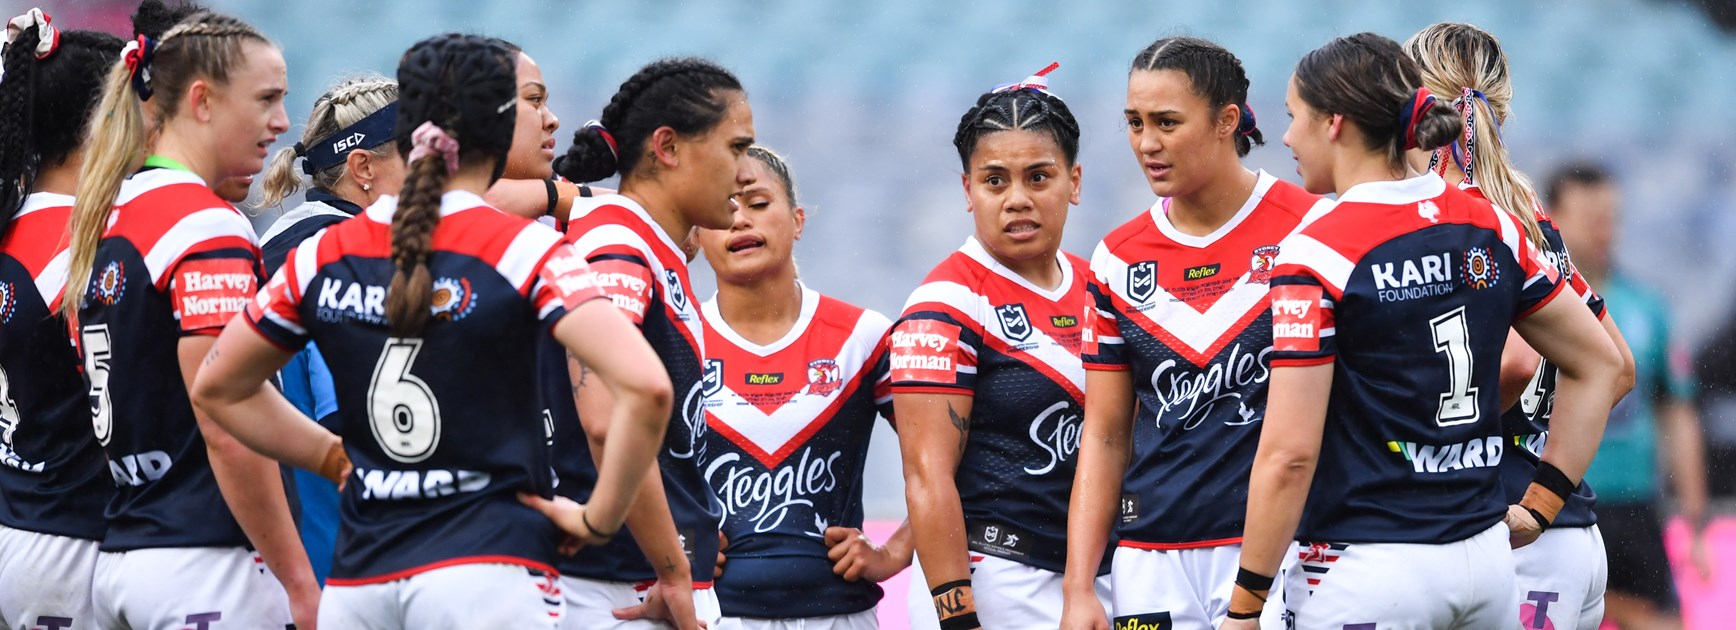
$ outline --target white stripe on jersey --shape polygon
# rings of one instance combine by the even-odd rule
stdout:
[[[293,264],[295,285],[293,289],[293,295],[299,302],[305,295],[305,291],[312,279],[318,273],[318,250],[323,238],[327,234],[327,230],[323,229],[306,239],[296,248]]]
[[[43,209],[57,207],[72,207],[75,203],[75,198],[69,195],[41,192],[28,194],[25,199],[18,213],[14,215],[14,220]]]
[[[63,290],[68,277],[70,254],[70,250],[63,250],[49,261],[34,280],[38,292],[41,297],[43,304],[52,308]]]
[[[591,253],[608,246],[625,246],[635,251],[652,272],[665,305],[671,309],[675,308],[668,298],[672,292],[669,286],[670,277],[660,258],[654,254],[650,245],[631,228],[620,224],[603,224],[589,229],[572,244],[573,251],[588,258]],[[691,298],[690,287],[681,287],[682,291],[690,297],[686,302],[687,309],[682,312],[689,316],[684,323],[702,360],[704,359],[704,329],[696,301]],[[651,222],[648,228],[662,235],[660,227]],[[677,257],[683,256],[679,248],[669,250]],[[669,242],[665,237],[664,244],[668,246]]]
[[[1294,233],[1282,242],[1279,256],[1276,264],[1299,264],[1315,271],[1333,289],[1342,291],[1354,269],[1354,264],[1342,255],[1307,234]]]
[[[504,251],[495,266],[512,287],[519,289],[524,288],[531,278],[539,269],[538,265],[548,253],[562,238],[559,232],[538,223],[533,222],[524,226]]]
[[[196,211],[185,216],[162,235],[143,258],[154,283],[161,284],[164,275],[170,271],[169,266],[179,260],[192,248],[207,241],[221,237],[240,237],[257,246],[257,238],[250,224],[239,212],[227,206]]]
[[[1134,306],[1151,305],[1142,315],[1183,343],[1195,353],[1204,353],[1231,331],[1232,327],[1267,297],[1269,286],[1247,282],[1248,272],[1237,278],[1236,283],[1203,312],[1174,297],[1153,279],[1153,295],[1143,302],[1131,299],[1126,292],[1130,264],[1121,260],[1100,243],[1093,256],[1092,271],[1097,276],[1100,287],[1110,291],[1124,302]],[[1124,343],[1120,337],[1099,337],[1099,343]]]
[[[994,306],[989,299],[960,284],[953,282],[931,282],[921,286],[912,294],[906,311],[918,304],[927,302],[944,304],[956,310],[970,321],[964,323],[982,331],[985,337],[992,336],[1006,346],[1036,346],[1024,353],[1031,359],[1047,366],[1067,380],[1080,392],[1084,392],[1085,372],[1081,359],[1036,326],[1029,326],[1030,333],[1024,340],[1013,340],[1005,335],[998,321],[991,322],[984,319],[982,314],[993,311]],[[955,368],[961,372],[972,373],[975,367],[959,365]],[[961,341],[959,347],[974,355],[977,351]]]
[[[280,315],[274,310],[270,308],[262,308],[261,311],[266,319],[270,320],[274,324],[290,331],[300,337],[308,336],[305,328],[287,319]]]
[[[190,184],[206,186],[206,182],[198,176],[190,172],[177,169],[159,168],[138,173],[124,180],[113,205],[119,206],[126,205],[144,194],[169,185]]]
[[[1523,236],[1514,223],[1514,219],[1505,211],[1491,202],[1491,208],[1498,222],[1500,235],[1504,243],[1511,252],[1517,262],[1523,265],[1524,261],[1520,248],[1520,240]]]

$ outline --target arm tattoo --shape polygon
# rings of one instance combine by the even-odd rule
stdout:
[[[958,586],[933,598],[938,614],[942,619],[967,612],[972,605],[969,596],[965,591],[966,586]]]
[[[213,345],[204,359],[202,363],[204,365],[210,365],[218,358],[220,354],[217,346]]]
[[[947,407],[949,418],[953,426],[959,433],[959,447],[962,454],[968,441],[968,437],[970,429],[970,418],[966,415],[962,415],[948,402]]]

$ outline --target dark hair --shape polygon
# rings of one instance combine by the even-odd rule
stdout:
[[[501,176],[517,118],[511,107],[517,100],[516,71],[512,52],[497,39],[450,33],[421,40],[405,53],[398,68],[399,110],[396,128],[399,155],[409,156],[413,148],[412,135],[423,123],[434,123],[459,143],[459,161],[495,158],[491,181]],[[391,230],[391,252],[395,270],[387,292],[385,311],[392,336],[419,337],[431,315],[432,279],[427,265],[448,174],[447,161],[439,152],[411,163],[400,195]]]
[[[1264,144],[1262,132],[1257,128],[1257,122],[1246,100],[1250,83],[1239,59],[1229,51],[1216,43],[1201,38],[1187,37],[1169,37],[1157,40],[1136,55],[1132,62],[1130,72],[1145,71],[1176,70],[1189,77],[1193,93],[1207,100],[1214,113],[1227,105],[1236,105],[1240,117],[1234,138],[1237,156],[1246,156],[1254,146]]]
[[[4,230],[35,186],[35,179],[42,168],[60,166],[83,142],[85,125],[99,98],[106,70],[118,60],[124,42],[111,34],[85,30],[61,31],[58,47],[46,58],[36,59],[35,50],[43,34],[41,28],[29,28],[4,49],[4,79],[0,81],[0,233]]]
[[[768,147],[754,144],[747,149],[747,155],[765,164],[780,181],[792,210],[799,205],[796,194],[796,187],[789,166],[784,157]]]
[[[1323,113],[1342,115],[1356,124],[1369,150],[1385,152],[1393,167],[1403,167],[1409,130],[1405,125],[1422,83],[1421,73],[1416,63],[1392,39],[1366,32],[1336,39],[1306,54],[1298,63],[1294,76],[1299,95],[1310,107]],[[1456,111],[1444,102],[1437,101],[1407,122],[1414,130],[1415,146],[1429,151],[1444,146],[1458,138],[1462,122]]]
[[[723,121],[729,104],[721,92],[744,91],[741,83],[731,72],[703,57],[662,58],[646,66],[623,82],[601,114],[601,129],[587,124],[576,131],[572,145],[555,165],[555,170],[566,179],[581,182],[599,181],[619,173],[624,179],[634,171],[643,155],[646,141],[657,128],[668,126],[681,135],[703,134]],[[604,136],[605,132],[612,136],[615,147]]]
[[[1062,151],[1068,165],[1076,164],[1080,132],[1078,123],[1062,99],[1044,90],[1016,87],[985,93],[980,96],[975,105],[961,117],[953,142],[959,154],[963,167],[968,171],[971,157],[983,136],[1000,131],[1023,130],[1047,133],[1053,137]]]
[[[172,7],[166,5],[160,0],[143,0],[132,16],[135,35],[144,35],[153,39],[161,39],[166,32],[181,21],[193,15],[209,11],[202,5],[191,2],[179,3]]]
[[[1611,183],[1613,178],[1609,171],[1601,164],[1587,160],[1577,160],[1565,164],[1557,168],[1546,181],[1544,191],[1544,203],[1548,205],[1551,212],[1555,211],[1562,195],[1569,186],[1592,187]]]

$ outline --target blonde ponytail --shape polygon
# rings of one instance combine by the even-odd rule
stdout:
[[[308,146],[358,122],[398,99],[397,82],[378,74],[365,74],[344,79],[316,100],[299,144]],[[293,147],[278,151],[267,168],[262,184],[264,195],[261,206],[278,206],[286,198],[296,194],[303,186],[302,169],[295,162],[300,156]],[[331,190],[348,174],[344,163],[313,173],[311,179],[314,187]],[[393,143],[387,142],[368,150],[378,158],[388,158],[396,150]]]
[[[87,127],[85,142],[86,153],[81,166],[68,235],[69,269],[60,312],[70,321],[76,321],[77,313],[84,303],[97,250],[107,226],[122,184],[127,175],[142,166],[148,134],[143,106],[133,87],[129,67],[122,60],[111,68],[104,84],[100,102]]]
[[[298,192],[303,182],[296,162],[299,157],[295,148],[287,147],[277,151],[265,169],[261,184],[264,197],[259,204],[260,208],[280,205],[284,199]]]

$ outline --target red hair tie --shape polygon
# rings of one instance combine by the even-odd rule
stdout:
[[[153,92],[150,69],[156,45],[156,40],[139,33],[133,41],[128,43],[122,52],[122,58],[129,71],[132,85],[140,100],[147,101],[151,98]]]
[[[60,41],[59,30],[51,26],[52,18],[39,8],[34,8],[10,20],[7,25],[6,44],[12,44],[27,30],[34,28],[38,30],[40,37],[34,51],[35,58],[40,60],[51,56],[58,48]]]
[[[1415,149],[1419,147],[1416,137],[1416,129],[1421,119],[1436,102],[1435,96],[1425,87],[1419,87],[1402,109],[1399,122],[1400,126],[1403,131],[1404,149],[1408,150]]]
[[[589,120],[582,127],[595,129],[606,143],[612,154],[618,162],[619,157],[617,141],[611,132],[604,127],[598,120]]]
[[[1048,93],[1047,75],[1059,67],[1059,62],[1053,62],[1027,78],[1022,82],[997,86],[992,92],[1001,92],[1028,89]]]

